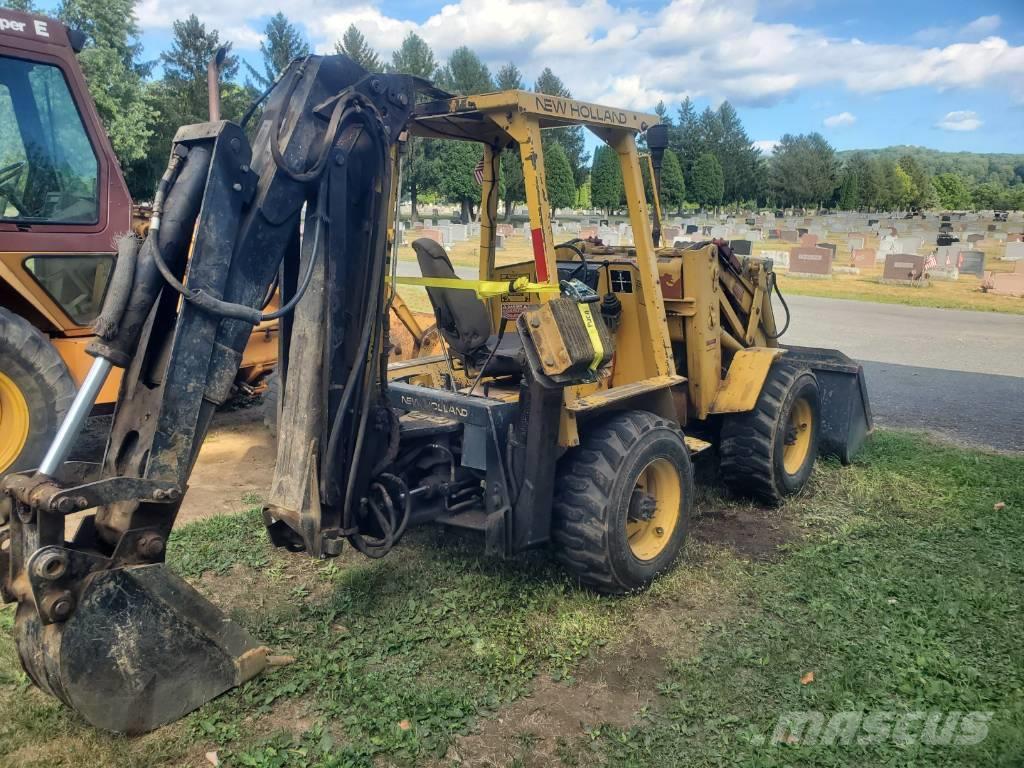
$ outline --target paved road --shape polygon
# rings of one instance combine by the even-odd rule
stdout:
[[[795,345],[836,348],[863,363],[868,384],[869,398],[876,423],[937,432],[960,442],[1024,452],[1024,316],[798,296],[786,297],[794,318],[782,342]],[[399,261],[400,274],[419,275],[418,267],[412,261]],[[458,266],[455,271],[463,278],[476,278],[476,269]],[[784,315],[776,300],[776,311],[780,324]]]
[[[794,296],[786,298],[793,312],[792,324],[783,339],[784,343],[838,348],[864,364],[871,405],[877,423],[938,432],[955,440],[1005,450],[1024,451],[1024,316],[992,313],[925,308],[821,298]]]

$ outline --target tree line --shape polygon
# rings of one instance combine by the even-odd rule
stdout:
[[[655,112],[670,129],[662,171],[662,203],[668,213],[685,208],[817,206],[870,210],[929,208],[1024,208],[1024,156],[940,152],[913,147],[839,153],[819,134],[784,135],[769,157],[754,145],[729,101],[699,112],[688,97],[671,113],[663,102]],[[208,28],[194,15],[173,22],[171,44],[154,60],[144,60],[134,11],[137,0],[62,0],[56,14],[64,23],[85,33],[87,42],[79,57],[95,103],[135,199],[149,199],[164,166],[177,127],[207,119],[206,67],[210,58],[221,44],[229,50],[221,68],[222,116],[236,121],[294,58],[309,54],[310,46],[301,31],[279,12],[266,23],[258,67],[239,60],[217,30]],[[373,48],[356,26],[351,25],[334,47],[371,71],[406,73],[426,78],[456,95],[527,88],[546,94],[570,98],[573,94],[549,67],[528,86],[522,73],[512,61],[493,72],[475,52],[463,45],[441,61],[422,37],[410,31],[388,60]],[[614,212],[625,204],[619,161],[614,151],[601,143],[590,160],[581,125],[544,131],[543,142],[548,195],[552,208],[598,208]],[[416,217],[422,204],[443,200],[458,205],[464,221],[476,215],[480,192],[473,174],[482,157],[482,146],[470,142],[416,139],[410,143],[402,185]],[[501,155],[498,192],[506,216],[526,197],[518,151],[514,146]],[[31,0],[5,0],[6,6],[34,12]],[[644,184],[650,199],[650,180],[644,163]]]

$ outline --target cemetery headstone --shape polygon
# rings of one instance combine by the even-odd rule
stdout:
[[[873,267],[876,261],[876,249],[859,248],[852,250],[851,259],[852,266],[859,268],[866,268]]]
[[[815,247],[799,246],[790,250],[790,274],[823,277],[831,277],[832,269],[832,253],[827,249]]]
[[[751,255],[751,241],[742,239],[738,240],[730,240],[730,246],[734,254],[747,256]]]
[[[893,253],[886,256],[882,279],[883,281],[918,282],[923,278],[925,257],[915,254]]]
[[[1015,261],[1024,259],[1024,242],[1006,242],[1003,258],[1004,260]]]
[[[955,262],[958,268],[961,273],[973,275],[977,277],[982,277],[984,273],[985,252],[970,250],[961,252]]]

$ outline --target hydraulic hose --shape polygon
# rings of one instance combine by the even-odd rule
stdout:
[[[766,338],[770,340],[776,340],[782,336],[788,329],[791,319],[791,313],[781,291],[778,286],[777,276],[773,271],[771,274],[772,288],[777,295],[786,313],[786,320],[782,329],[774,334],[766,334]]]

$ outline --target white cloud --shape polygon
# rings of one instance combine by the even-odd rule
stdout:
[[[978,117],[977,112],[962,110],[949,112],[935,125],[943,130],[963,132],[974,131],[983,125],[983,121]]]
[[[934,45],[956,41],[976,41],[992,34],[1000,27],[1002,21],[1000,15],[986,15],[977,18],[961,26],[948,25],[927,27],[916,32],[909,38],[914,42],[929,45]]]
[[[754,147],[760,150],[765,155],[772,155],[780,142],[777,140],[757,140],[753,142]]]
[[[826,117],[823,121],[823,125],[830,128],[850,126],[855,123],[857,118],[851,113],[845,110],[844,112]]]
[[[995,32],[1001,25],[1001,17],[998,15],[985,15],[977,18],[963,27],[962,32],[963,36],[968,38],[988,36]]]
[[[425,20],[416,23],[400,12],[391,16],[372,0],[309,0],[286,8],[290,19],[303,23],[317,51],[328,52],[350,23],[357,23],[369,42],[387,58],[410,29],[426,38],[441,61],[460,45],[469,45],[494,69],[513,60],[531,81],[544,66],[551,66],[577,97],[648,110],[660,99],[671,105],[687,95],[715,102],[727,99],[739,105],[774,104],[808,88],[837,85],[857,93],[879,93],[920,86],[940,90],[1009,83],[1012,94],[1024,101],[1024,50],[994,35],[977,41],[928,47],[912,42],[895,44],[829,37],[812,28],[788,23],[770,23],[758,19],[758,0],[672,0],[653,10],[642,10],[623,0],[569,0],[450,0]],[[253,46],[262,18],[279,10],[280,0],[221,0],[217,4],[190,0],[142,0],[137,11],[143,29],[168,28],[172,20],[194,12],[208,25],[224,30],[245,25],[253,33],[239,37]],[[982,17],[967,25],[973,36],[996,30],[998,17]]]

